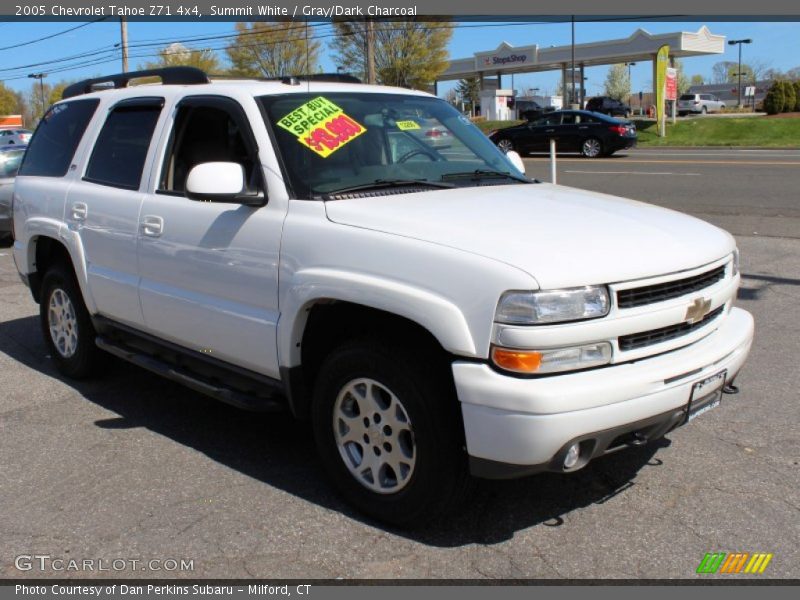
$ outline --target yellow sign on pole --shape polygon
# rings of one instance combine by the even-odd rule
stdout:
[[[665,137],[665,120],[666,76],[669,60],[669,45],[662,45],[658,51],[656,59],[656,113],[658,126],[659,136]]]

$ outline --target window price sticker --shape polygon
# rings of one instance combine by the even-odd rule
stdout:
[[[320,96],[298,107],[278,121],[278,125],[296,136],[299,142],[325,159],[339,149],[366,131],[366,128],[344,113],[342,109],[324,97]]]
[[[403,121],[396,121],[396,125],[399,129],[404,131],[411,130],[417,130],[421,128],[419,124],[415,121],[411,120],[405,120]]]

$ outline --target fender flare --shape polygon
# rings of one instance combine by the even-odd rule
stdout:
[[[409,319],[429,331],[447,352],[467,356],[475,356],[476,346],[466,318],[459,308],[451,301],[430,291],[411,286],[405,283],[370,274],[354,273],[328,268],[314,268],[295,272],[292,281],[285,284],[287,291],[281,302],[281,315],[277,332],[278,356],[281,367],[294,367],[301,363],[300,345],[311,306],[318,302],[331,300],[348,302],[383,311]]]

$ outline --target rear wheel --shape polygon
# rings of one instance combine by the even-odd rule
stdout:
[[[99,367],[104,356],[94,343],[96,335],[79,289],[71,271],[63,265],[55,265],[46,272],[42,282],[42,291],[40,301],[40,321],[46,344],[59,372],[71,378],[83,378],[93,373]]]
[[[343,496],[363,512],[382,521],[406,527],[421,525],[455,505],[463,496],[469,480],[461,433],[462,429],[451,383],[428,367],[431,363],[413,352],[366,340],[346,344],[334,351],[323,363],[316,383],[312,415],[315,437],[321,459],[328,473]]]
[[[603,151],[602,144],[597,138],[588,138],[581,144],[581,151],[582,155],[588,158],[595,158],[601,156]]]

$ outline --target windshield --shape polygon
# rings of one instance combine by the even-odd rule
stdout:
[[[414,185],[429,188],[529,182],[476,126],[447,103],[437,98],[398,94],[354,93],[338,92],[268,96],[259,98],[274,135],[290,185],[298,198],[321,198],[355,188],[367,193],[371,187]]]

